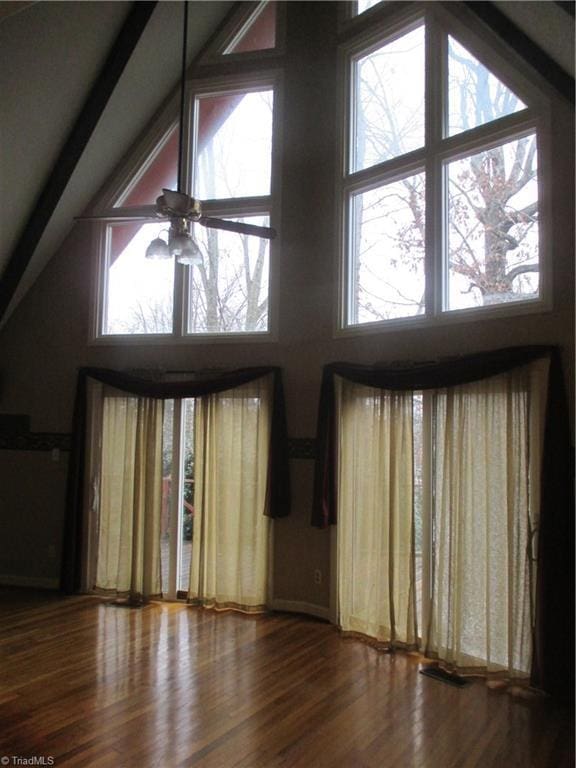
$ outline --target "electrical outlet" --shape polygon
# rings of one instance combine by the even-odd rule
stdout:
[[[321,584],[322,580],[322,574],[320,569],[316,569],[314,572],[314,580],[315,584]]]

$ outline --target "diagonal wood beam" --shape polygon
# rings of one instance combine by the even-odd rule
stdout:
[[[139,40],[156,5],[155,2],[134,2],[98,76],[54,165],[36,201],[18,240],[12,252],[0,281],[0,321],[4,315],[20,281],[77,164]]]
[[[570,102],[574,104],[574,78],[567,73],[541,48],[491,2],[480,0],[471,1],[467,0],[463,4],[482,21],[487,25],[518,54],[535,68],[546,80],[553,87]]]

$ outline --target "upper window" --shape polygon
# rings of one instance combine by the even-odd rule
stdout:
[[[176,189],[178,170],[178,146],[179,132],[177,126],[173,126],[169,131],[167,136],[161,141],[149,157],[147,162],[134,177],[122,192],[116,203],[116,207],[127,207],[149,205],[153,205],[163,188]]]
[[[535,111],[516,94],[516,87],[453,36],[424,16],[389,34],[374,35],[349,49],[345,59],[347,69],[346,156],[341,184],[344,228],[344,274],[341,318],[343,328],[377,323],[418,322],[462,310],[480,310],[497,305],[526,305],[542,299],[538,162],[539,138]]]
[[[366,11],[377,5],[381,5],[386,0],[356,0],[351,3],[351,12],[353,16],[360,15]]]
[[[202,200],[223,199],[243,197],[269,195],[271,182],[271,163],[273,92],[272,88],[248,92],[240,91],[196,96],[195,100],[196,128],[194,163],[194,194]]]
[[[357,171],[399,156],[423,146],[424,140],[424,25],[420,26],[399,38],[388,42],[353,61],[353,75],[354,139],[351,145],[351,171]]]
[[[149,221],[113,221],[106,226],[102,246],[98,336],[168,336],[184,338],[200,334],[262,333],[269,331],[270,241],[256,236],[208,228],[198,223],[192,224],[191,233],[200,251],[198,263],[186,267],[170,259],[153,260],[145,258],[147,247],[156,238],[165,238],[169,222],[155,222],[155,201],[164,188],[175,190],[177,186],[178,130],[176,126],[170,130],[118,196],[114,211],[127,214],[149,215]],[[188,192],[201,202],[203,215],[268,227],[273,225],[272,197],[273,183],[273,122],[275,87],[272,79],[260,78],[247,85],[237,86],[231,81],[192,94],[189,125],[190,151],[183,177],[188,180]]]
[[[276,44],[276,2],[261,2],[252,13],[226,46],[223,51],[224,55],[234,54],[273,49]]]

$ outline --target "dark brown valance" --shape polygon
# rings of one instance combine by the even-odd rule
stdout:
[[[336,522],[337,496],[337,446],[334,377],[339,376],[353,382],[380,389],[412,391],[449,387],[488,378],[545,357],[550,361],[541,479],[541,496],[536,595],[534,653],[531,681],[537,687],[564,698],[573,694],[574,599],[573,594],[574,488],[567,404],[559,350],[548,345],[506,348],[437,362],[429,362],[400,367],[367,366],[337,362],[326,365],[323,371],[317,426],[317,448],[312,517],[312,525],[323,529]]]
[[[80,590],[83,525],[83,513],[87,417],[87,384],[89,378],[136,396],[160,399],[193,398],[229,390],[269,375],[273,376],[273,401],[269,458],[268,489],[268,514],[274,518],[288,516],[290,508],[289,460],[285,405],[280,367],[269,366],[249,368],[219,372],[199,373],[184,381],[153,381],[110,369],[86,367],[79,369],[73,419],[72,445],[69,466],[65,517],[61,579],[61,589],[69,594]]]
[[[276,406],[276,397],[282,395],[281,372],[279,367],[267,366],[269,367],[253,367],[228,371],[190,373],[191,378],[186,380],[172,381],[161,381],[144,378],[112,369],[87,367],[79,369],[79,386],[81,379],[91,378],[108,385],[133,395],[161,399],[184,398],[192,398],[229,390],[263,377],[270,374],[274,375],[275,385],[274,397]],[[278,382],[279,389],[275,386]]]

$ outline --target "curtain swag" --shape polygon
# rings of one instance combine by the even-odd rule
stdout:
[[[438,362],[428,362],[405,367],[366,366],[337,362],[326,365],[323,370],[317,425],[317,449],[311,524],[324,529],[336,523],[337,497],[337,453],[335,376],[370,387],[402,392],[444,388],[486,379],[543,358],[550,359],[541,472],[540,509],[533,658],[531,684],[563,699],[573,695],[573,658],[574,612],[572,589],[573,573],[574,509],[573,482],[568,412],[559,349],[549,346],[527,346],[501,349]]]
[[[169,382],[151,381],[110,369],[87,367],[79,369],[73,417],[72,447],[69,465],[64,528],[61,579],[61,589],[70,595],[80,590],[83,526],[83,503],[85,471],[87,416],[87,379],[93,379],[132,395],[158,399],[195,398],[229,390],[272,374],[272,416],[268,465],[267,506],[269,517],[276,518],[288,516],[290,509],[289,466],[285,405],[280,367],[270,366],[248,368],[208,374],[201,373],[196,380]]]

